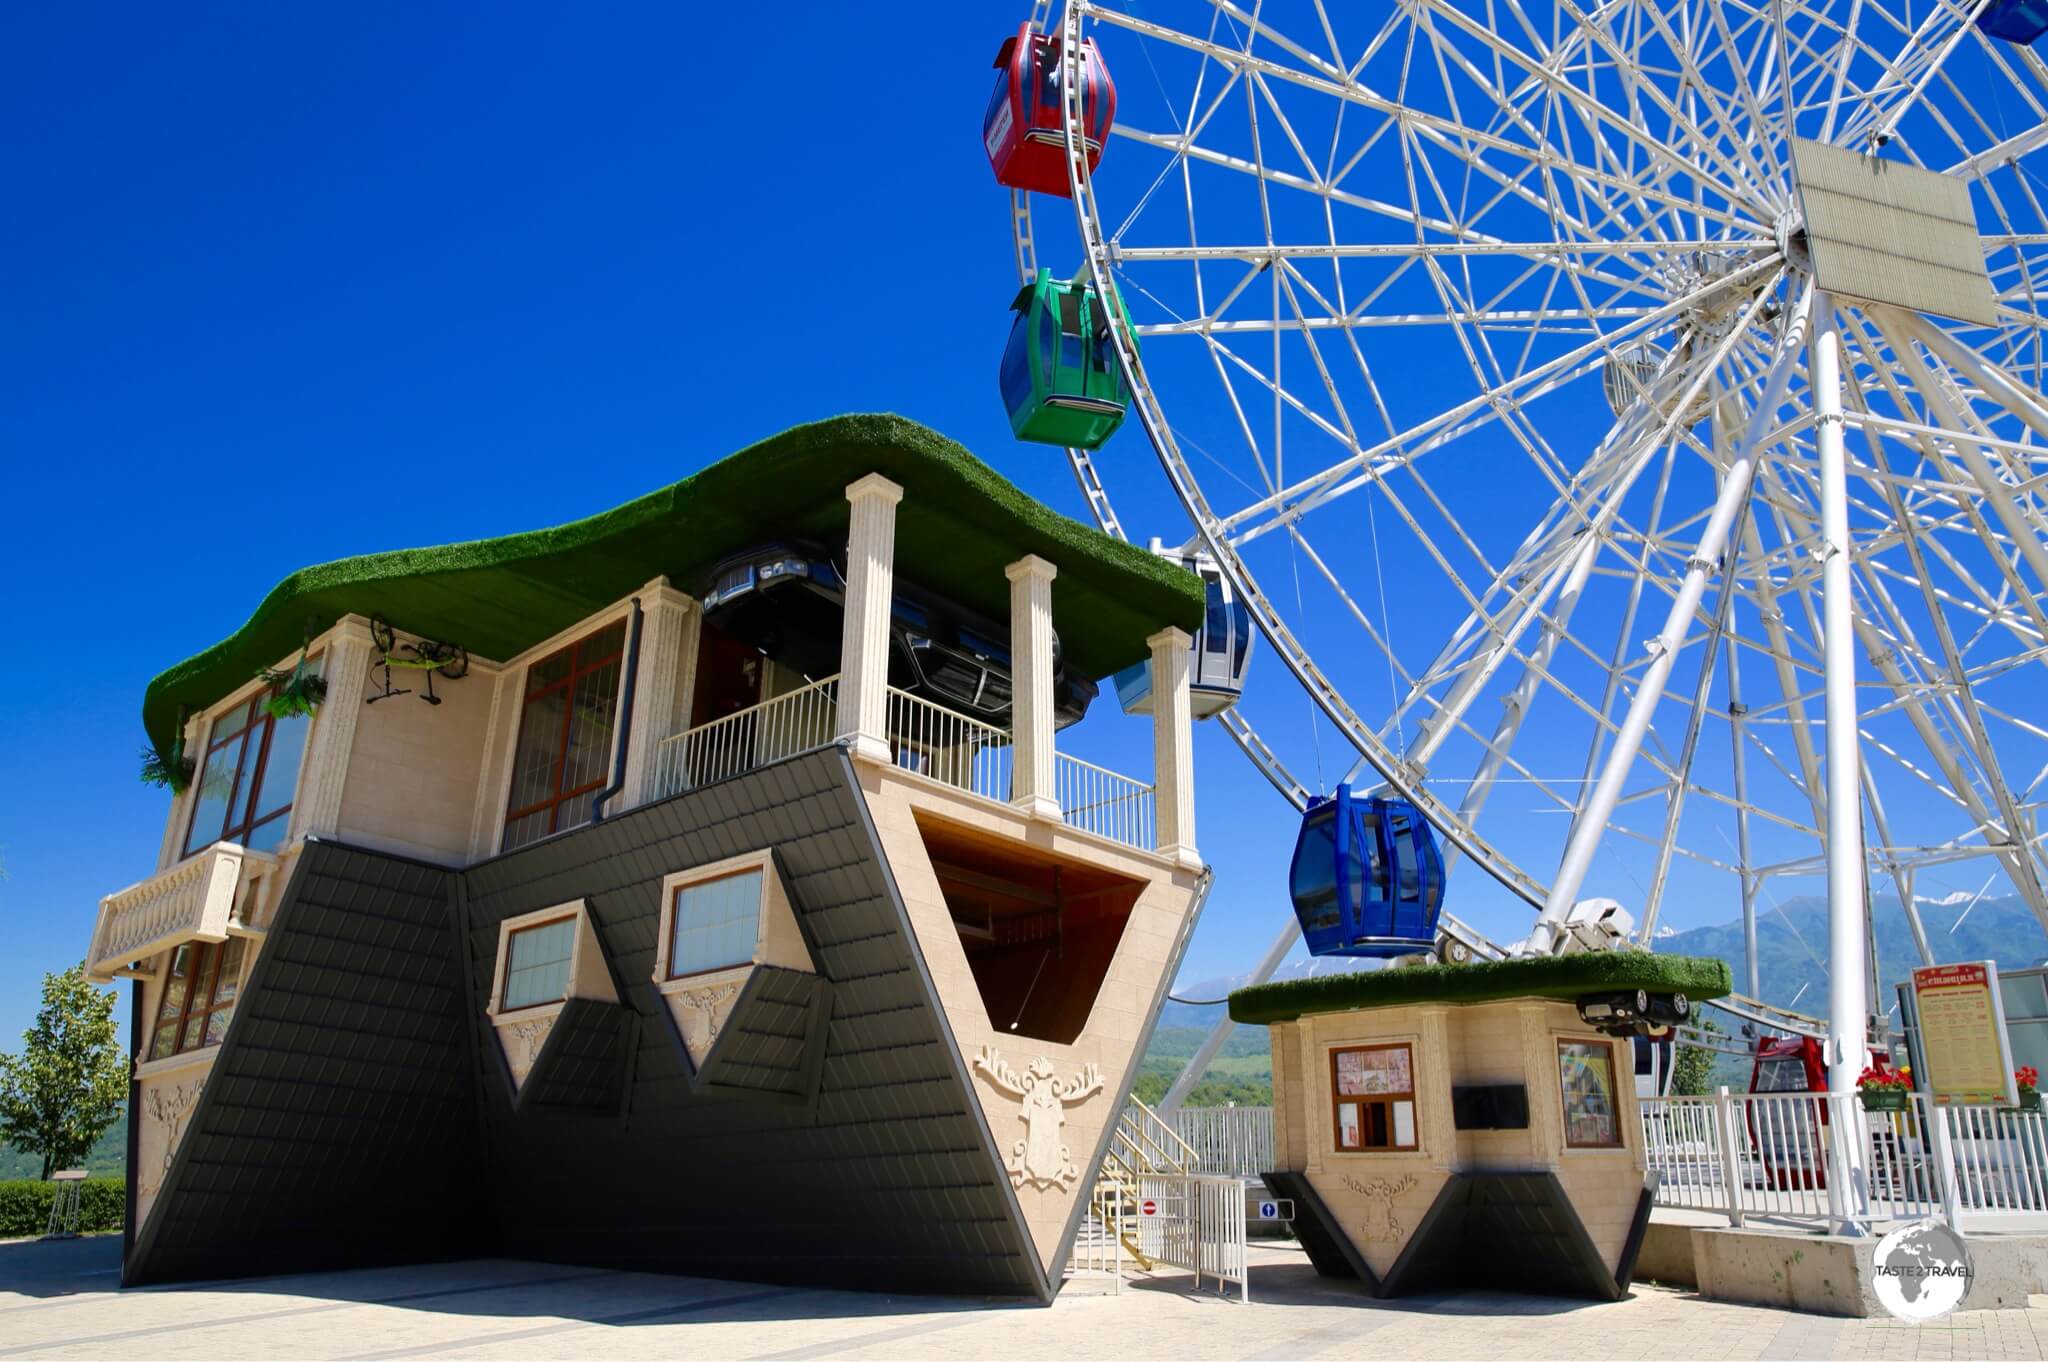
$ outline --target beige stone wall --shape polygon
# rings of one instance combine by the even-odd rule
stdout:
[[[136,1222],[138,1230],[146,1224],[218,1052],[217,1047],[140,1067],[140,1099],[130,1119],[137,1124],[137,1155],[131,1174],[136,1180]]]
[[[496,678],[484,664],[474,662],[469,676],[459,680],[434,679],[439,705],[427,705],[419,698],[426,685],[422,673],[394,673],[394,685],[415,691],[365,706],[363,701],[382,690],[382,669],[372,669],[359,694],[332,694],[327,704],[352,704],[360,707],[343,790],[337,836],[348,843],[448,865],[468,862]]]
[[[858,762],[862,785],[957,1047],[973,1068],[974,1089],[1003,1157],[1023,1167],[1034,1123],[1066,1149],[1075,1176],[1025,1177],[1016,1192],[1043,1262],[1050,1265],[1077,1199],[1086,1196],[1094,1170],[1085,1165],[1108,1125],[1118,1117],[1113,1098],[1135,1061],[1138,1035],[1191,907],[1198,876],[1158,856],[1129,849],[876,763]],[[1047,852],[1091,863],[1144,883],[1085,1027],[1071,1045],[1000,1032],[989,1019],[915,821],[917,811]],[[1054,1081],[1066,1092],[1089,1089],[1070,1103],[1051,1092]],[[1040,1078],[1030,1071],[1040,1059],[1050,1074]]]
[[[1554,1169],[1604,1261],[1617,1266],[1642,1186],[1645,1166],[1628,1044],[1613,1039],[1618,1121],[1623,1143],[1618,1149],[1566,1148],[1557,1051],[1558,1040],[1607,1041],[1580,1024],[1570,1003],[1528,999],[1466,1006],[1409,1006],[1315,1015],[1273,1026],[1276,1144],[1283,1168],[1305,1173],[1376,1273],[1389,1271],[1416,1225],[1453,1171]],[[1405,1041],[1413,1047],[1419,1149],[1412,1152],[1337,1151],[1333,1127],[1330,1052],[1341,1046]],[[1456,1131],[1451,1108],[1452,1086],[1520,1082],[1527,1086],[1531,1119],[1527,1130]]]

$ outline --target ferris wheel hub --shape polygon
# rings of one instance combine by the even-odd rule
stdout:
[[[1804,214],[1796,208],[1788,208],[1779,214],[1774,225],[1774,236],[1778,251],[1792,269],[1802,274],[1811,274],[1813,266]]]

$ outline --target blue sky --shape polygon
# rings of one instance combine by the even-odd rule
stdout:
[[[1033,494],[1076,516],[1086,513],[1060,452],[1012,441],[995,377],[1015,284],[1006,196],[989,174],[979,136],[995,48],[1017,22],[1017,5],[924,6],[913,23],[844,5],[779,6],[765,24],[748,8],[619,6],[573,15],[537,7],[366,7],[327,16],[253,7],[175,13],[72,6],[0,15],[0,115],[10,203],[1,218],[0,465],[7,471],[0,659],[15,682],[0,715],[0,926],[0,1048],[30,1021],[39,977],[82,954],[98,897],[150,871],[168,801],[136,781],[140,693],[151,675],[233,630],[279,577],[309,562],[554,524],[612,506],[790,424],[850,410],[897,410],[957,438]],[[1197,742],[1199,839],[1220,877],[1185,973],[1196,979],[1248,969],[1281,922],[1294,818],[1211,724]],[[1254,661],[1252,714],[1304,779],[1332,783],[1350,763],[1268,655]],[[1440,637],[1448,608],[1394,561],[1377,592],[1371,523],[1337,538],[1347,583],[1420,643]],[[1148,447],[1132,427],[1100,459],[1134,539],[1188,534]],[[1150,772],[1149,730],[1105,702],[1073,738],[1080,753],[1136,775]],[[1219,449],[1230,438],[1218,388],[1158,361],[1174,418]],[[1681,928],[1734,917],[1732,881],[1682,864],[1663,921]],[[1428,411],[1470,396],[1470,384],[1390,345],[1372,362]],[[1563,825],[1513,790],[1495,797],[1525,864],[1547,875]],[[1451,908],[1503,939],[1521,934],[1528,910],[1468,873],[1452,880]],[[1473,526],[1518,538],[1528,520],[1508,482],[1480,480],[1467,491]],[[1317,648],[1368,716],[1383,714],[1384,658]],[[1041,203],[1045,263],[1065,274],[1075,264],[1064,203]],[[1139,116],[1166,86],[1137,67],[1123,73],[1126,112]],[[1982,870],[1923,877],[1922,894],[1977,888]],[[1596,892],[1629,893],[1642,879],[1619,857]],[[1579,750],[1551,752],[1537,727],[1532,758],[1575,773]],[[1815,889],[1810,880],[1773,886],[1765,901]],[[1507,464],[1475,445],[1491,480]],[[1129,153],[1106,176],[1141,173]]]
[[[140,692],[151,675],[236,628],[271,584],[296,567],[353,553],[488,535],[560,521],[608,507],[790,423],[854,409],[899,410],[958,438],[1028,490],[1072,514],[1086,514],[1060,454],[1011,440],[994,378],[1015,285],[1005,207],[979,146],[979,118],[1011,7],[930,6],[911,24],[848,6],[780,7],[770,27],[745,7],[614,7],[595,17],[534,8],[367,7],[318,15],[280,10],[12,9],[0,21],[0,104],[11,206],[0,218],[7,319],[0,333],[0,461],[7,470],[7,532],[0,540],[11,701],[1,712],[0,1049],[30,1022],[40,976],[82,955],[98,897],[149,873],[167,797],[136,782]],[[1223,875],[1190,967],[1202,975],[1241,968],[1275,930],[1292,819],[1211,725],[1198,746],[1201,839]],[[1143,722],[1098,718],[1090,748],[1141,774],[1151,765]],[[1132,430],[1111,451],[1151,472],[1151,454]],[[1182,537],[1162,502],[1133,531]]]

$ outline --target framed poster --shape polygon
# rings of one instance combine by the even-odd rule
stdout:
[[[1558,1040],[1557,1045],[1566,1147],[1571,1148],[1614,1148],[1622,1145],[1612,1044],[1606,1041]]]
[[[1916,1076],[1937,1101],[1957,1104],[2016,1105],[2018,1100],[1996,965],[1990,961],[1921,967],[1912,971],[1912,985],[1919,1026],[1919,1046],[1925,1074]]]

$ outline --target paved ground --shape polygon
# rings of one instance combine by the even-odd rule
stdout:
[[[1505,1295],[1444,1295],[1378,1304],[1321,1280],[1293,1247],[1255,1247],[1251,1306],[1193,1291],[1186,1276],[1164,1275],[1111,1296],[1076,1282],[1051,1309],[984,1301],[859,1295],[493,1260],[128,1292],[116,1291],[118,1240],[99,1238],[60,1244],[0,1243],[0,1357],[387,1359],[425,1357],[761,1358],[1373,1358],[2042,1358],[2048,1341],[2048,1296],[2034,1298],[2037,1309],[1959,1314],[1930,1327],[1835,1319],[1704,1302],[1687,1293],[1640,1286],[1623,1302],[1601,1305]]]

